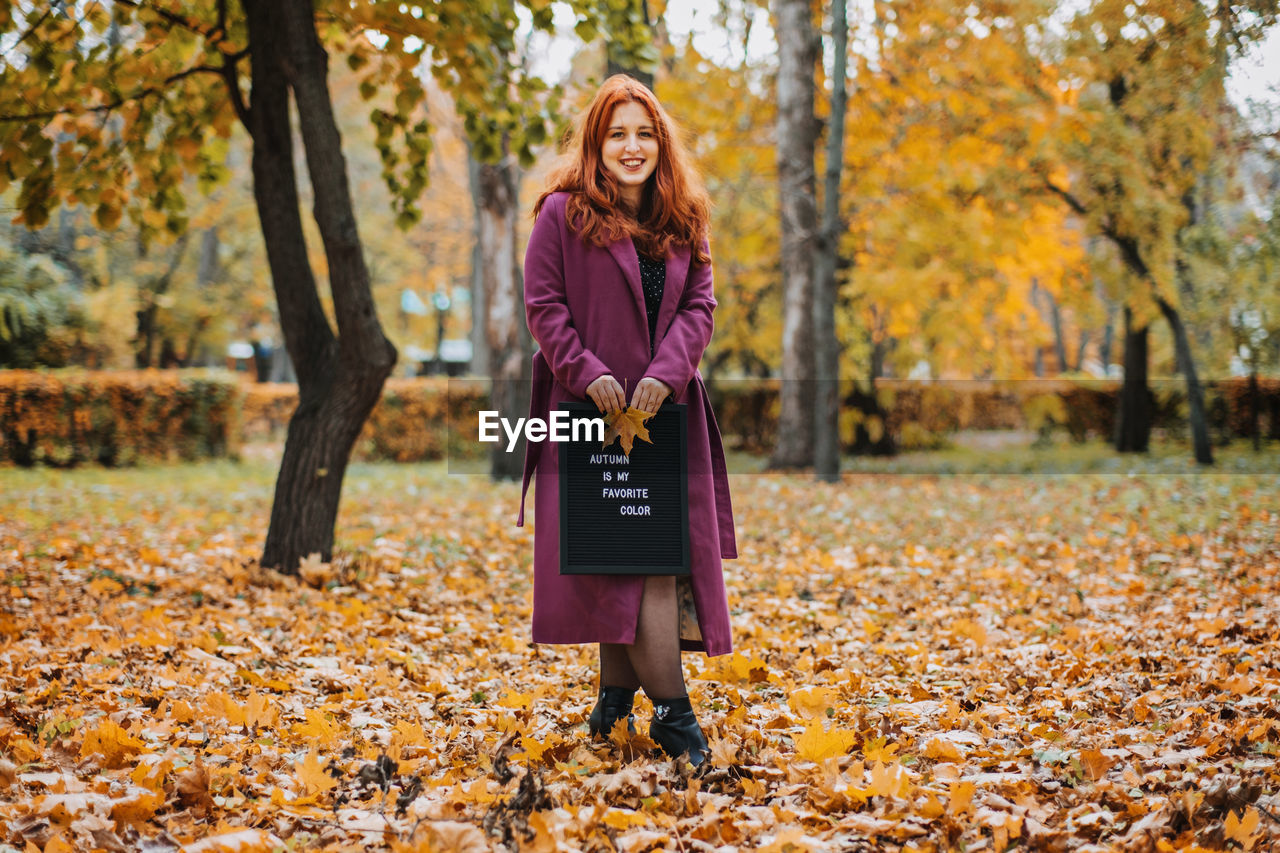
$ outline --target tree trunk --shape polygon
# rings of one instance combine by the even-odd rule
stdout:
[[[1150,438],[1151,406],[1150,393],[1148,387],[1148,370],[1149,328],[1133,329],[1131,308],[1124,306],[1124,377],[1118,403],[1114,442],[1117,452],[1147,452]]]
[[[181,263],[190,234],[185,231],[175,243],[166,269],[158,278],[147,280],[145,293],[146,305],[136,312],[137,322],[137,338],[138,348],[135,354],[135,363],[138,368],[151,368],[156,362],[155,348],[158,334],[158,299],[166,293],[171,285],[172,279]],[[164,367],[164,358],[162,353],[160,366]],[[144,258],[146,253],[145,248],[141,253]]]
[[[508,154],[498,163],[478,163],[475,188],[478,219],[477,238],[481,261],[480,272],[485,307],[484,328],[490,363],[491,406],[506,418],[524,417],[528,411],[531,347],[524,318],[523,289],[516,258],[518,186],[517,170],[513,158]],[[510,453],[504,442],[497,442],[492,449],[490,474],[493,480],[517,480],[523,475],[524,443],[523,436]]]
[[[1261,402],[1256,359],[1253,359],[1248,379],[1249,406],[1250,416],[1249,432],[1252,440],[1252,446],[1255,453],[1261,451],[1260,407]]]
[[[1157,298],[1158,305],[1173,333],[1178,366],[1184,375],[1189,405],[1189,417],[1192,434],[1195,459],[1199,465],[1213,465],[1213,459],[1206,418],[1203,390],[1200,384],[1190,346],[1187,330],[1177,309],[1163,298]]]
[[[1078,373],[1082,371],[1084,358],[1091,336],[1090,332],[1086,329],[1081,329],[1079,335],[1075,355],[1074,362],[1071,368],[1073,371]]]
[[[838,482],[840,478],[840,418],[839,373],[840,347],[836,331],[836,310],[838,290],[836,271],[841,225],[839,211],[840,186],[844,146],[844,129],[847,101],[846,83],[848,26],[846,0],[838,0],[832,4],[833,66],[830,118],[828,122],[821,241],[815,265],[816,277],[814,307],[815,399],[815,435],[814,460],[816,476],[826,482]]]
[[[777,78],[778,127],[777,160],[779,174],[783,302],[782,361],[778,438],[769,466],[773,468],[799,468],[811,465],[814,457],[815,368],[813,323],[814,309],[814,257],[817,244],[814,150],[818,127],[814,114],[814,78],[817,42],[807,0],[776,0],[779,67]]]
[[[479,174],[482,164],[473,157],[473,145],[468,140],[467,145],[468,178],[473,203],[474,225],[473,232],[474,242],[471,263],[471,309],[472,325],[471,336],[472,348],[471,373],[475,376],[488,376],[490,372],[490,357],[486,326],[487,308],[483,276],[484,258],[480,229],[483,214],[480,201]]]
[[[308,0],[242,0],[248,19],[252,83],[249,123],[253,144],[254,190],[287,347],[299,378],[299,404],[290,421],[261,565],[296,574],[300,560],[313,554],[330,561],[343,475],[354,443],[395,362],[396,353],[379,326],[350,199],[344,162],[327,86],[327,58],[316,36],[313,8]],[[324,244],[340,338],[336,337],[322,310],[303,235],[292,152],[292,129],[289,110],[289,89],[293,90],[314,198],[313,213]]]
[[[1111,357],[1114,340],[1114,306],[1108,302],[1104,302],[1106,309],[1106,319],[1103,331],[1102,340],[1099,347],[1099,357],[1104,375],[1108,375],[1109,368],[1111,363]]]

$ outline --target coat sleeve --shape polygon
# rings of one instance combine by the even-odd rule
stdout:
[[[698,264],[695,259],[691,268],[689,282],[683,293],[674,317],[644,375],[659,379],[670,387],[679,396],[693,378],[714,329],[713,312],[717,303],[713,295],[713,273],[711,264]],[[701,250],[709,255],[709,244],[704,240]]]
[[[573,322],[568,304],[563,250],[564,202],[562,197],[552,196],[545,204],[532,229],[525,255],[524,290],[527,323],[557,381],[577,397],[586,397],[586,387],[597,378],[610,372],[603,362],[584,346]]]

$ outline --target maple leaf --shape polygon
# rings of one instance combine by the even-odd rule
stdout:
[[[1114,762],[1113,759],[1103,754],[1101,750],[1093,749],[1080,751],[1079,758],[1080,762],[1091,780],[1096,782],[1103,778]]]
[[[910,790],[910,778],[905,768],[896,763],[885,764],[878,761],[870,770],[871,782],[871,790],[874,794],[885,797],[905,798]]]
[[[1256,840],[1256,836],[1260,822],[1259,812],[1255,808],[1250,808],[1238,818],[1233,810],[1228,813],[1224,826],[1224,839],[1237,841],[1245,851],[1251,850]]]
[[[295,776],[303,786],[305,794],[318,794],[337,786],[337,782],[325,769],[325,765],[321,761],[317,751],[314,746],[303,759],[295,765],[296,770]]]
[[[602,449],[608,449],[616,440],[620,441],[625,456],[629,456],[636,438],[652,443],[647,429],[643,424],[656,413],[628,407],[603,416],[606,426]]]
[[[804,732],[795,738],[796,754],[800,759],[820,762],[828,758],[845,754],[857,741],[857,734],[852,731],[835,728],[828,732],[823,730],[821,722],[815,722],[808,726]]]
[[[788,703],[797,714],[806,718],[811,719],[822,717],[826,715],[829,709],[833,708],[836,704],[838,694],[834,689],[827,687],[815,687],[805,690],[797,691],[790,696]]]
[[[322,588],[334,577],[335,573],[332,564],[323,562],[318,552],[313,552],[308,557],[299,559],[299,575],[306,583],[315,588]]]
[[[86,757],[96,752],[102,754],[108,767],[120,767],[129,756],[146,750],[146,743],[131,735],[117,724],[108,718],[103,718],[95,728],[87,732],[80,751],[81,757]]]

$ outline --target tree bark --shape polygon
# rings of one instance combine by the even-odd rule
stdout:
[[[778,123],[777,160],[779,174],[783,302],[782,361],[778,437],[770,463],[771,468],[802,468],[812,465],[814,457],[815,368],[813,338],[815,253],[817,241],[814,150],[818,127],[814,114],[814,78],[817,44],[807,0],[776,0],[779,65],[777,80]]]
[[[1134,330],[1131,308],[1124,306],[1124,376],[1118,404],[1114,441],[1117,452],[1147,452],[1149,446],[1151,415],[1151,403],[1148,385],[1148,372],[1149,326]]]
[[[1085,353],[1091,338],[1090,332],[1086,329],[1080,329],[1073,365],[1070,369],[1078,373],[1082,371]]]
[[[518,175],[514,159],[508,153],[499,163],[478,163],[475,186],[478,220],[477,237],[481,262],[479,268],[485,307],[484,328],[490,364],[491,405],[505,418],[524,417],[528,410],[531,344],[524,318],[524,297],[516,250],[517,234]],[[501,441],[492,448],[490,475],[493,480],[518,480],[522,477],[525,439],[521,437],[516,448],[510,453]]]
[[[471,308],[472,324],[471,337],[472,347],[471,374],[477,376],[488,376],[490,372],[490,360],[486,325],[487,309],[483,276],[484,258],[480,233],[482,212],[479,184],[479,173],[482,164],[473,157],[473,147],[468,140],[468,179],[473,202],[474,225],[471,276]]]
[[[1249,431],[1254,453],[1261,452],[1261,431],[1260,427],[1261,401],[1256,360],[1252,359],[1255,363],[1251,364],[1248,380],[1249,404],[1250,419],[1249,424]]]
[[[840,188],[844,146],[844,128],[847,104],[847,43],[848,39],[847,6],[845,0],[837,0],[832,5],[832,30],[833,64],[831,105],[827,136],[821,241],[816,260],[816,283],[814,304],[815,420],[814,464],[817,477],[826,482],[838,482],[840,478],[840,374],[839,369],[840,347],[836,331],[836,311],[838,288],[836,273],[841,224],[839,212]]]
[[[301,560],[315,553],[325,562],[332,558],[333,535],[343,478],[351,449],[395,362],[396,353],[379,325],[350,198],[345,166],[327,84],[327,58],[316,36],[313,5],[307,0],[242,0],[249,27],[252,79],[249,118],[253,147],[254,190],[287,347],[299,379],[299,404],[290,421],[261,565],[296,574]],[[293,158],[289,98],[292,89],[314,197],[313,213],[323,241],[340,337],[336,337],[322,310],[303,235]]]
[[[1157,303],[1173,333],[1178,366],[1184,376],[1189,406],[1189,419],[1192,432],[1195,461],[1201,465],[1213,465],[1213,459],[1207,424],[1203,391],[1199,381],[1186,328],[1177,309],[1163,298],[1158,298]]]

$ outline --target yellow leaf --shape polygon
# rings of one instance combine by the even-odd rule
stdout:
[[[295,776],[302,785],[305,792],[309,794],[318,794],[337,786],[337,781],[324,770],[325,766],[320,759],[314,746],[304,759],[295,765]]]
[[[295,724],[292,728],[292,733],[301,738],[313,741],[322,747],[331,744],[338,733],[335,725],[326,720],[322,712],[317,709],[310,708],[305,711],[306,719],[304,723]]]
[[[857,735],[853,731],[835,728],[826,733],[819,721],[808,726],[804,733],[795,738],[796,754],[800,759],[818,762],[847,753],[857,742]]]
[[[1238,819],[1234,811],[1228,813],[1224,828],[1224,839],[1237,841],[1246,851],[1251,850],[1256,840],[1260,819],[1258,810],[1252,807],[1243,813],[1243,817]]]
[[[905,798],[910,791],[910,779],[905,768],[896,763],[885,764],[878,761],[871,769],[871,782],[870,789],[873,794],[886,797]]]
[[[229,695],[220,691],[215,691],[207,696],[205,700],[205,708],[211,716],[221,717],[233,726],[243,726],[245,722],[245,713],[243,708]]]
[[[275,709],[271,706],[269,698],[255,691],[250,693],[244,708],[244,724],[253,728],[273,728],[277,721],[278,715]]]
[[[131,755],[146,751],[146,744],[126,731],[110,719],[104,717],[95,728],[86,732],[79,755],[84,758],[95,753],[103,754],[107,767],[121,767]]]
[[[45,853],[75,853],[75,848],[64,839],[61,835],[57,835],[48,841],[44,848]]]
[[[945,738],[934,736],[927,741],[924,748],[924,755],[929,758],[947,762],[960,762],[964,760],[964,755],[955,743]]]
[[[826,687],[816,687],[798,691],[791,695],[788,701],[791,708],[799,715],[808,719],[825,717],[827,709],[834,707],[837,701],[838,693],[834,689]]]
[[[530,708],[533,700],[533,693],[524,693],[512,692],[505,695],[497,704],[501,707],[516,709],[521,709]]]
[[[550,733],[544,741],[540,742],[527,735],[522,736],[521,744],[531,762],[541,762],[546,752],[563,742],[563,738],[554,733]]]
[[[866,760],[889,762],[898,760],[896,754],[900,747],[897,743],[888,743],[886,737],[876,737],[865,742],[862,749],[862,754]]]
[[[973,782],[958,782],[951,782],[947,811],[951,816],[959,816],[972,810],[971,800],[977,788]]]
[[[641,826],[647,824],[648,820],[645,815],[632,811],[616,808],[610,808],[603,817],[603,823],[615,829],[624,831],[634,826]]]
[[[156,813],[164,803],[166,798],[163,790],[153,790],[131,789],[127,797],[114,800],[111,805],[110,818],[123,823],[141,825],[153,819]]]

